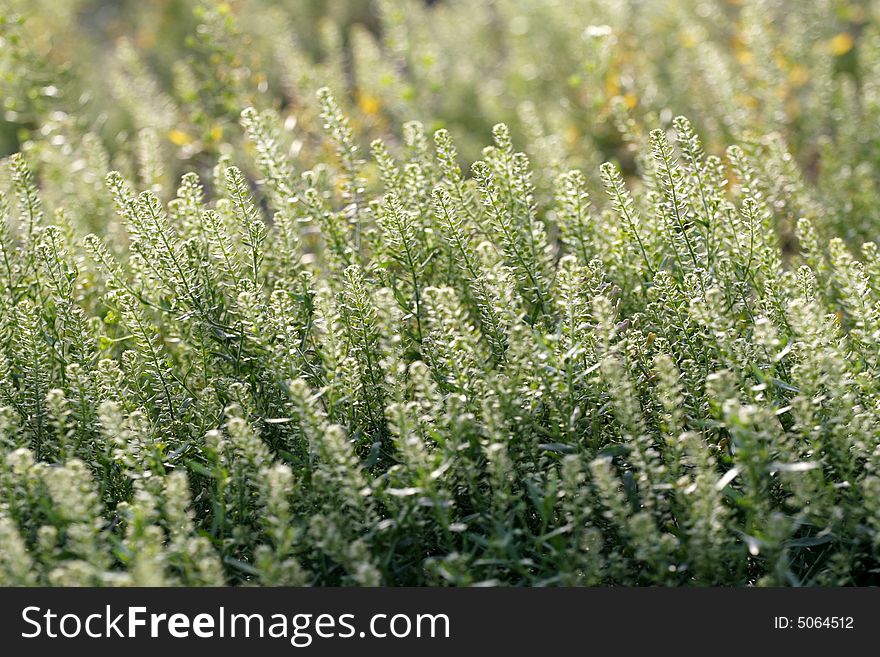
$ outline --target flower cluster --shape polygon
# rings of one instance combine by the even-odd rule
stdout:
[[[831,72],[805,95],[858,151],[829,145],[812,172],[807,144],[824,130],[817,115],[788,126],[778,93],[795,73],[784,57],[808,47],[812,15],[789,17],[801,30],[776,43],[765,17],[746,6],[738,17],[748,38],[726,53],[695,14],[670,15],[683,40],[665,77],[642,61],[620,62],[621,24],[651,19],[649,6],[613,13],[608,3],[445,3],[404,12],[396,1],[378,1],[382,44],[360,27],[350,34],[358,89],[352,100],[332,91],[345,83],[345,61],[336,23],[322,23],[322,59],[313,64],[304,45],[291,43],[280,13],[263,7],[253,18],[265,42],[248,50],[250,24],[224,4],[201,9],[191,57],[177,62],[172,89],[153,78],[133,44],[121,42],[109,83],[139,130],[115,145],[56,110],[0,172],[0,584],[21,585],[616,585],[842,585],[875,582],[880,554],[880,251],[862,235],[878,226],[877,160],[866,156],[880,99],[869,74],[857,89]],[[468,85],[478,93],[480,111],[507,114],[493,87],[517,101],[526,78],[543,99],[482,133],[490,145],[477,151],[469,130],[459,153],[453,129]],[[508,59],[505,70],[469,83],[485,64],[477,57],[459,70],[446,57],[453,37],[479,52],[500,23]],[[604,79],[609,113],[549,106],[549,94]],[[579,46],[566,57],[588,61],[581,80],[549,78],[557,36]],[[640,109],[639,99],[682,108],[706,124],[707,145],[688,119]],[[243,75],[267,47],[274,50],[277,79]],[[271,105],[259,87],[281,80],[296,109]],[[862,36],[866,66],[880,69],[877,25]],[[803,54],[830,65],[855,47],[838,39],[835,52]],[[26,41],[0,67],[33,66]],[[589,135],[568,144],[564,133],[584,112]],[[620,142],[607,163],[599,146],[611,131]],[[720,99],[689,92],[703,75]],[[8,40],[28,23],[0,24]],[[728,58],[755,75],[738,79]],[[760,91],[754,106],[739,100],[749,90]],[[531,57],[546,39],[548,58]]]

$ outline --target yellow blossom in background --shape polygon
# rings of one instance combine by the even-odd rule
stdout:
[[[751,66],[754,62],[754,58],[752,54],[749,50],[741,49],[736,51],[735,55],[737,60],[741,65],[746,66]]]
[[[698,40],[690,31],[684,31],[679,33],[678,37],[679,39],[679,43],[684,47],[689,49],[693,48],[698,44]]]
[[[171,142],[177,146],[185,146],[193,142],[193,139],[190,135],[183,131],[178,129],[173,129],[168,132],[168,137]]]
[[[750,109],[754,109],[758,108],[760,103],[756,97],[752,95],[742,94],[737,94],[736,99],[739,104]]]
[[[807,83],[811,77],[808,69],[800,64],[793,67],[788,75],[789,82],[795,87],[799,87]]]
[[[846,32],[841,32],[832,38],[829,43],[830,51],[836,56],[840,56],[845,54],[851,50],[854,46],[854,41],[853,36]]]
[[[363,113],[370,115],[377,114],[381,108],[381,103],[378,98],[369,94],[358,94],[358,106]]]
[[[606,96],[612,97],[620,94],[620,85],[619,76],[613,72],[609,72],[606,77],[605,84]]]

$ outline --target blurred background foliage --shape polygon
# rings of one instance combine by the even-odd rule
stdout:
[[[283,146],[302,172],[322,158],[316,89],[327,84],[341,102],[362,145],[379,136],[394,144],[403,123],[416,118],[430,130],[446,126],[457,140],[465,165],[477,158],[495,122],[506,121],[518,143],[528,144],[539,175],[550,178],[572,166],[594,173],[602,161],[615,160],[630,174],[650,129],[667,126],[680,113],[689,116],[713,153],[734,141],[765,149],[777,143],[792,155],[804,181],[821,196],[834,231],[856,242],[875,234],[878,222],[880,83],[880,37],[877,2],[754,0],[499,0],[476,2],[461,0],[354,0],[349,2],[245,0],[227,2],[55,0],[2,0],[0,15],[0,156],[24,149],[44,177],[62,170],[87,169],[78,163],[103,151],[112,167],[136,176],[139,152],[161,152],[153,170],[157,185],[170,192],[181,171],[209,171],[220,156],[246,149],[238,122],[243,107],[277,112]]]

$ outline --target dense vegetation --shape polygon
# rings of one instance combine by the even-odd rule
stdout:
[[[272,3],[65,3],[65,12],[41,11],[40,3],[5,0],[0,15],[0,132],[7,150],[0,186],[0,583],[47,585],[471,585],[861,585],[877,582],[880,552],[880,249],[871,239],[880,226],[880,21],[871,3],[811,2],[789,12],[783,2],[456,2],[294,3],[286,13]]]

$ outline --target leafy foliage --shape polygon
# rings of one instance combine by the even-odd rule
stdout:
[[[571,5],[509,2],[497,6],[512,64],[495,79],[517,103],[526,69],[569,57],[528,58],[537,46],[515,38],[524,16],[540,43],[562,34],[590,57],[584,76],[608,90],[603,112],[521,103],[511,121],[467,129],[460,152],[452,135],[462,116],[463,91],[484,65],[478,58],[452,75],[448,98],[438,86],[452,34],[477,49],[486,30],[483,5],[444,3],[403,15],[392,1],[379,2],[382,48],[360,27],[350,34],[358,93],[348,96],[336,23],[323,23],[323,58],[313,64],[304,46],[288,47],[281,14],[267,7],[251,13],[276,55],[270,77],[295,103],[273,103],[246,74],[264,45],[248,49],[251,22],[225,5],[200,8],[198,31],[167,90],[127,41],[113,59],[118,87],[134,80],[124,106],[138,136],[111,145],[95,126],[78,125],[33,102],[27,105],[41,125],[4,164],[0,190],[0,583],[23,585],[474,585],[848,585],[875,583],[880,559],[880,252],[861,236],[877,227],[875,215],[858,210],[879,199],[865,127],[880,106],[869,75],[858,92],[827,69],[855,46],[836,42],[837,53],[804,51],[818,8],[790,18],[793,37],[782,39],[749,4],[738,15],[748,40],[727,54],[702,18],[682,11],[667,16],[684,43],[663,76],[645,61],[630,62],[632,81],[618,70],[626,20],[601,3],[583,3],[609,24],[577,22]],[[837,147],[811,157],[806,146],[822,129],[815,115],[786,127],[775,90],[788,88],[792,52],[813,58],[823,79],[802,94],[804,103],[840,122]],[[37,68],[36,45],[18,41],[0,65]],[[876,24],[864,17],[863,67],[880,67]],[[481,108],[505,116],[489,79],[469,85]],[[713,79],[717,103],[693,93],[695,67]],[[540,96],[586,81],[542,78]],[[588,135],[567,144],[564,134],[586,113]],[[655,110],[668,105],[689,111],[696,123]],[[754,68],[754,79],[724,72],[733,65]],[[751,89],[759,106],[737,103]],[[1,26],[21,36],[27,22]],[[473,148],[476,133],[492,145]]]

